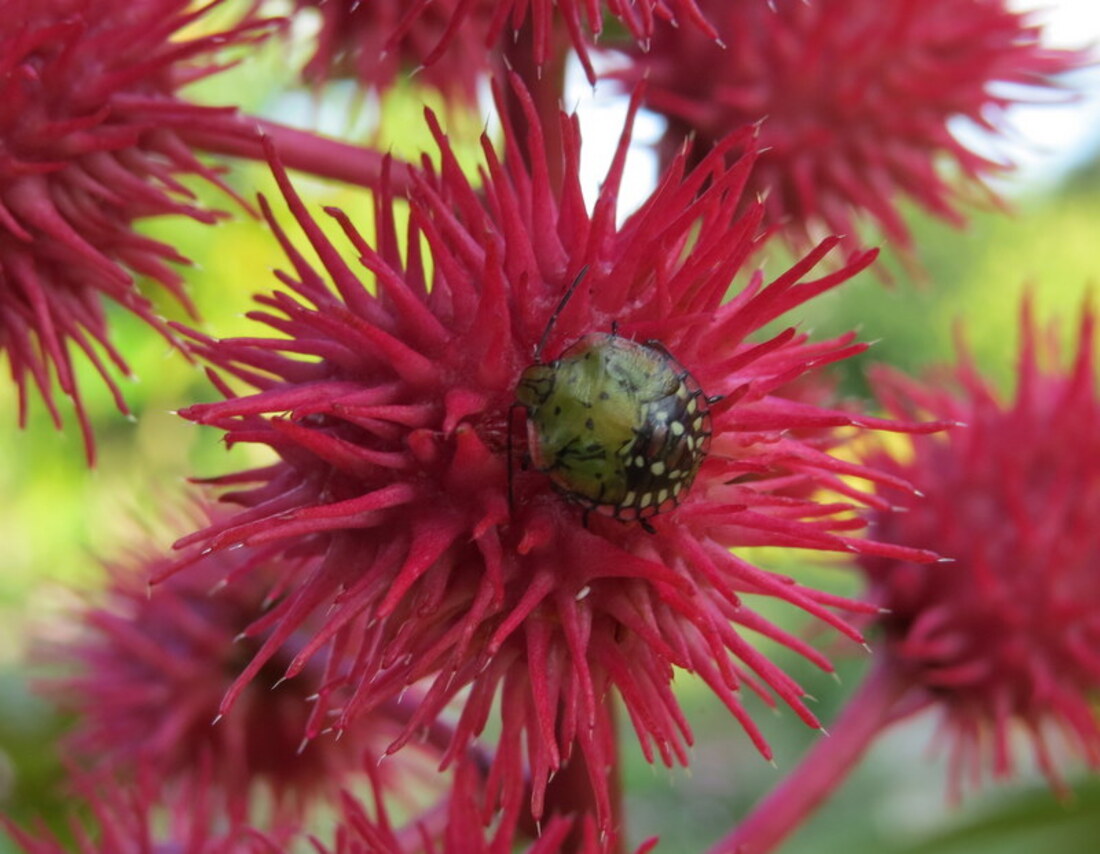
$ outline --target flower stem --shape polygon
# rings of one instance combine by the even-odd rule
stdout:
[[[565,854],[577,854],[591,850],[585,835],[585,822],[596,820],[598,811],[596,796],[591,777],[590,765],[583,750],[576,744],[568,759],[547,783],[543,803],[543,820],[556,815],[573,818],[572,830],[557,850]],[[617,740],[617,714],[612,698],[607,697],[608,712],[614,737],[606,747],[612,752],[607,758],[607,787],[610,803],[610,833],[600,840],[600,851],[604,854],[622,854],[625,850],[625,829],[623,817],[621,766]],[[538,838],[539,831],[528,813],[521,823],[522,830],[532,838]]]
[[[509,34],[502,37],[502,48],[508,67],[522,79],[537,113],[543,139],[550,186],[556,188],[561,186],[564,169],[563,139],[560,116],[564,94],[566,64],[569,48],[565,33],[554,29],[546,40],[548,56],[541,56],[537,48],[533,25],[529,16],[517,38]],[[506,108],[514,127],[524,129],[529,125],[520,102],[510,86],[503,86]]]
[[[273,142],[280,159],[286,167],[313,175],[374,189],[380,185],[384,162],[387,155],[373,148],[348,143],[312,132],[294,128],[274,122],[233,113],[217,123],[207,121],[179,131],[182,138],[194,148],[212,153],[265,161],[263,142],[265,137]],[[395,195],[402,196],[408,193],[410,164],[391,158],[389,187]]]
[[[765,854],[775,849],[789,834],[798,829],[814,810],[836,790],[881,732],[898,719],[899,704],[905,699],[908,684],[880,659],[848,702],[829,732],[814,745],[790,774],[760,802],[738,826],[710,849],[710,854]]]

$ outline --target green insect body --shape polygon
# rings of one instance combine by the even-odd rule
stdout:
[[[533,364],[523,372],[516,392],[519,403],[527,409],[528,441],[532,461],[565,496],[587,508],[624,521],[641,521],[676,506],[690,487],[708,451],[711,431],[709,403],[695,379],[657,342],[641,344],[618,335],[601,333],[584,336],[553,362]]]

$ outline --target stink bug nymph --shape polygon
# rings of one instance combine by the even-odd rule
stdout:
[[[558,358],[545,364],[539,360],[550,329],[584,274],[583,269],[553,313],[535,354],[536,362],[523,371],[516,390],[518,405],[526,409],[529,456],[534,467],[547,475],[560,493],[585,508],[626,522],[636,521],[652,532],[646,519],[675,507],[687,492],[708,451],[711,432],[710,402],[689,372],[658,341],[637,342],[612,332],[587,334],[567,348]]]

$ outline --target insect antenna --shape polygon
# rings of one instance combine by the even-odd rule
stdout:
[[[560,300],[548,321],[535,351],[534,357],[536,362],[540,362],[542,353],[554,324],[570,300],[589,269],[587,264],[581,269]]]

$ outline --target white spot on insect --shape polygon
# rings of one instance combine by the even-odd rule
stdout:
[[[697,409],[697,399],[693,396],[689,401],[686,407],[686,411],[690,414],[694,414]]]
[[[653,500],[653,495],[650,493],[645,493],[641,498],[638,504],[639,508],[644,509],[650,506]]]
[[[661,489],[657,495],[657,503],[662,504],[666,501],[669,496],[669,493],[667,489]]]
[[[633,460],[633,465],[636,467],[641,468],[645,466],[645,458],[640,455],[636,455]]]
[[[697,432],[701,431],[703,421],[702,416],[695,418],[692,425],[693,429]]]
[[[629,490],[624,496],[622,500],[622,505],[629,506],[633,505],[636,498],[636,494],[634,490]]]
[[[683,435],[685,432],[685,428],[681,421],[673,421],[670,425],[670,429],[673,434],[678,437]]]
[[[650,465],[650,472],[655,476],[661,476],[665,474],[666,467],[664,461],[656,461]]]

